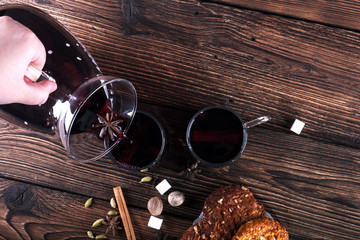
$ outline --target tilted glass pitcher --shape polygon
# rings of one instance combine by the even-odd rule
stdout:
[[[81,43],[63,26],[47,14],[42,11],[27,5],[2,5],[0,9],[0,16],[6,15],[21,23],[33,31],[44,45],[47,53],[46,63],[43,69],[43,77],[52,76],[56,81],[58,88],[55,92],[51,93],[46,103],[38,106],[31,106],[19,104],[0,105],[0,116],[9,121],[32,129],[36,131],[59,136],[65,148],[74,159],[85,162],[99,159],[108,153],[120,142],[126,139],[126,133],[134,117],[137,106],[137,97],[136,90],[130,82],[124,79],[103,75],[92,57]]]

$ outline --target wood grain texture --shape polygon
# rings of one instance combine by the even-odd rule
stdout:
[[[174,134],[170,141],[172,145],[158,167],[147,173],[141,173],[118,169],[108,158],[89,164],[80,164],[73,161],[66,156],[56,152],[57,144],[47,144],[45,139],[43,146],[35,142],[18,144],[12,148],[12,154],[17,156],[11,163],[6,156],[0,155],[0,159],[7,159],[0,162],[0,168],[6,178],[14,178],[40,185],[57,188],[63,190],[95,197],[109,199],[112,193],[112,187],[121,183],[127,198],[128,205],[132,208],[146,209],[146,205],[150,197],[159,195],[153,187],[166,177],[175,190],[183,191],[187,200],[184,205],[178,208],[173,208],[165,204],[164,216],[185,219],[175,228],[167,226],[162,230],[171,236],[179,237],[199,214],[205,197],[216,188],[222,185],[234,182],[250,186],[259,202],[265,205],[266,209],[287,228],[293,239],[336,238],[340,234],[345,239],[351,239],[359,230],[360,219],[359,192],[353,190],[359,188],[360,152],[356,149],[317,141],[291,134],[277,133],[260,127],[251,129],[248,145],[241,159],[231,166],[217,169],[202,167],[202,173],[196,176],[194,182],[189,182],[177,174],[190,158],[182,142],[183,138],[179,132],[186,127],[182,121],[170,123],[171,117],[183,115],[182,111],[150,107],[148,111],[156,109],[155,115],[164,122]],[[12,134],[10,128],[4,131],[17,138],[27,139],[27,131],[15,128]],[[39,156],[37,148],[43,149],[46,145],[50,146],[47,151],[56,153],[50,159],[47,155]],[[154,176],[155,182],[147,184],[139,183],[140,179],[147,175]],[[147,222],[149,215],[138,216],[141,222]],[[37,169],[46,169],[49,174],[45,175]],[[22,157],[25,152],[29,157],[25,161]],[[2,145],[0,149],[1,155],[5,152]],[[166,203],[166,195],[161,198]],[[140,226],[134,226],[135,230]]]
[[[60,21],[74,33],[90,51],[105,74],[114,75],[128,79],[134,84],[139,94],[139,100],[181,109],[199,109],[205,106],[215,104],[228,106],[238,111],[245,120],[250,120],[266,113],[273,117],[273,130],[286,131],[296,117],[307,123],[303,135],[309,137],[355,147],[360,147],[359,115],[360,111],[359,100],[359,33],[247,10],[238,9],[211,3],[200,3],[196,1],[163,2],[153,1],[123,1],[102,3],[84,3],[80,1],[65,1],[38,5]]]
[[[145,174],[117,168],[108,157],[90,164],[78,163],[71,159],[55,137],[39,135],[0,120],[0,170],[2,178],[36,185],[28,185],[47,193],[37,195],[39,200],[44,202],[48,194],[65,194],[62,206],[71,204],[74,199],[83,202],[91,195],[105,203],[112,195],[112,187],[122,185],[138,239],[155,239],[158,233],[146,226],[149,216],[146,209],[147,200],[158,194],[153,186],[165,178],[173,185],[173,190],[183,191],[186,197],[185,204],[175,209],[165,204],[162,234],[178,239],[201,211],[203,202],[207,195],[222,184],[237,183],[248,185],[260,203],[288,229],[291,239],[352,239],[360,233],[360,174],[360,160],[359,53],[359,33],[340,28],[212,3],[187,0],[181,1],[126,0],[120,1],[49,0],[45,1],[15,1],[5,0],[0,3],[26,3],[41,8],[65,25],[90,51],[104,73],[126,78],[134,83],[139,95],[139,107],[154,114],[166,127],[169,135],[168,150],[158,167],[147,173],[155,178],[154,182],[144,184],[138,183]],[[228,106],[238,112],[246,121],[265,114],[272,115],[272,121],[249,131],[249,140],[242,158],[233,165],[217,169],[202,167],[202,171],[191,183],[178,174],[191,158],[186,148],[185,139],[186,126],[193,113],[205,106],[214,104]],[[64,220],[51,226],[43,218],[26,221],[24,217],[17,219],[20,229],[28,222],[37,222],[31,234],[50,234],[48,239],[80,238],[79,232],[88,229],[80,224],[73,230],[65,231]],[[289,129],[295,117],[306,122],[305,128],[300,136],[290,133]],[[58,219],[68,219],[74,216],[75,206],[58,212]],[[52,207],[38,211],[48,215]],[[0,224],[0,236],[8,229]],[[93,216],[83,212],[84,218],[93,220]],[[2,221],[9,221],[4,212]],[[29,211],[24,216],[33,217]],[[14,230],[22,234],[25,230]]]
[[[342,28],[360,30],[360,23],[359,19],[360,15],[359,11],[360,7],[360,3],[355,0],[334,0],[330,1],[312,0],[305,0],[301,1],[297,0],[286,0],[288,1],[281,0],[277,1],[271,0],[211,0],[211,2],[216,2],[228,4],[235,6],[276,14],[317,22],[324,24],[337,26]]]
[[[0,179],[0,185],[1,189],[0,196],[0,223],[0,239],[14,240],[21,239],[89,239],[87,235],[87,231],[92,231],[94,235],[105,234],[106,226],[95,227],[91,227],[93,222],[100,218],[105,218],[108,211],[112,209],[108,201],[95,198],[90,208],[85,208],[84,203],[88,197],[53,190],[15,181]],[[158,232],[142,227],[147,225],[147,221],[141,216],[150,215],[143,210],[131,208],[129,210],[133,217],[137,232],[141,239],[157,239]],[[127,239],[123,230],[115,237],[108,235],[109,239]],[[179,220],[170,217],[169,221],[183,222],[180,218]]]

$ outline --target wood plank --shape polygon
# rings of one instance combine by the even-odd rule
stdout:
[[[218,175],[229,176],[236,176],[250,186],[254,184],[259,192],[257,198],[262,200],[270,213],[277,219],[287,225],[291,239],[301,239],[305,236],[309,239],[336,239],[339,232],[343,233],[345,238],[351,239],[351,235],[360,231],[359,222],[350,224],[353,212],[358,219],[360,212],[359,193],[355,193],[353,189],[359,189],[360,151],[351,152],[346,148],[337,148],[336,152],[328,151],[334,147],[299,137],[277,134],[272,136],[259,129],[251,129],[251,137],[243,159],[235,166],[221,171]],[[339,223],[348,230],[343,231],[333,226]],[[244,180],[255,175],[256,180]],[[272,196],[261,199],[263,194]],[[257,143],[260,139],[264,139],[263,144]],[[312,231],[311,235],[307,235],[306,231]],[[281,217],[277,212],[282,209]],[[266,193],[275,189],[275,193]],[[277,145],[285,146],[278,149]],[[326,216],[321,214],[327,212]]]
[[[228,106],[238,111],[245,120],[250,120],[266,113],[273,117],[271,128],[283,132],[289,129],[294,118],[299,118],[307,124],[303,133],[304,136],[354,147],[360,147],[360,121],[359,90],[360,74],[358,61],[360,57],[359,44],[359,33],[252,11],[236,9],[211,3],[200,4],[196,1],[179,1],[161,2],[149,0],[145,1],[109,1],[105,3],[88,3],[78,0],[35,5],[45,10],[60,21],[74,33],[89,49],[105,74],[114,75],[128,79],[134,84],[138,92],[140,101],[179,108],[195,110],[213,104]],[[23,0],[18,2],[31,3]]]
[[[110,205],[108,200],[95,198],[90,208],[85,208],[84,203],[88,197],[86,196],[62,192],[28,184],[0,178],[0,186],[1,190],[0,195],[0,239],[89,239],[87,235],[87,231],[91,231],[96,235],[105,234],[106,226],[95,227],[91,227],[93,222],[100,218],[105,218],[108,211],[113,209]],[[133,218],[134,227],[139,239],[157,239],[158,232],[150,228],[146,227],[149,214],[146,210],[130,208],[129,211]],[[164,223],[164,229],[169,228],[171,221],[176,221],[179,227],[178,229],[172,229],[173,233],[181,234],[182,229],[192,223],[169,216],[168,215]],[[125,239],[126,237],[123,229],[114,238],[112,233],[106,235],[110,239]]]
[[[359,1],[353,0],[346,1],[342,0],[323,1],[319,0],[278,0],[280,1],[269,0],[209,0],[212,2],[216,2],[228,4],[244,8],[267,12],[268,13],[276,14],[302,19],[309,21],[313,21],[329,25],[340,26],[338,27],[349,29],[360,30],[360,5]]]
[[[359,161],[360,157],[359,100],[359,33],[338,28],[210,3],[200,3],[196,1],[85,1],[81,0],[47,1],[15,1],[5,0],[1,3],[27,3],[45,10],[69,28],[85,45],[93,55],[104,73],[126,78],[133,82],[138,91],[141,105],[145,102],[157,105],[151,108],[166,125],[171,136],[169,151],[159,167],[149,173],[159,180],[167,177],[175,189],[184,192],[188,202],[178,208],[165,207],[165,216],[184,219],[179,228],[165,225],[164,231],[177,238],[198,215],[205,197],[218,186],[232,182],[242,183],[250,186],[255,195],[268,211],[288,229],[292,239],[352,239],[359,231]],[[35,134],[0,120],[0,170],[3,177],[24,181],[77,194],[107,199],[112,195],[112,187],[123,184],[124,191],[129,197],[129,208],[144,210],[148,199],[157,193],[152,184],[140,184],[141,172],[121,171],[107,158],[91,164],[80,164],[70,159],[62,147],[59,140],[48,136],[39,137]],[[190,157],[184,145],[184,130],[191,115],[200,108],[214,104],[233,107],[246,121],[266,113],[274,117],[272,122],[251,130],[248,146],[241,161],[229,167],[221,169],[204,169],[194,182],[189,182],[175,175]],[[307,122],[301,137],[291,134],[288,130],[295,117]],[[139,213],[138,218],[144,223],[148,217]],[[65,216],[72,216],[70,212],[61,214]]]
[[[34,134],[11,125],[0,130],[0,170],[5,178],[11,178],[85,195],[105,199],[110,199],[113,187],[121,183],[129,208],[146,209],[147,202],[151,197],[159,195],[153,186],[165,178],[171,183],[172,189],[184,192],[187,201],[177,209],[165,204],[164,213],[166,217],[182,218],[188,225],[181,225],[181,229],[163,228],[164,232],[176,237],[181,237],[180,232],[186,229],[199,214],[204,200],[208,194],[221,185],[232,183],[240,183],[250,187],[260,203],[264,204],[266,209],[288,229],[291,236],[295,239],[333,238],[340,237],[349,239],[360,230],[359,191],[360,153],[358,149],[321,142],[289,133],[279,133],[259,126],[249,130],[249,142],[242,158],[233,165],[217,169],[202,167],[202,171],[192,183],[176,174],[185,167],[185,162],[191,158],[185,148],[182,129],[186,128],[186,124],[179,116],[183,115],[184,111],[151,107],[154,113],[167,127],[172,136],[169,142],[171,146],[158,167],[147,173],[142,173],[118,169],[108,158],[89,164],[80,164],[70,159],[55,138],[43,138],[39,141]],[[149,174],[156,179],[154,183],[140,183],[140,178]],[[15,144],[16,139],[25,139]],[[166,204],[166,195],[161,198]],[[146,221],[148,216],[143,217],[142,221]],[[46,148],[46,153],[40,150]]]

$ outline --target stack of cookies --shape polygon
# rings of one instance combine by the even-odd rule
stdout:
[[[205,201],[203,209],[203,216],[201,220],[187,230],[182,237],[181,240],[196,240],[209,239],[213,240],[217,239],[222,240],[269,239],[283,239],[288,240],[288,235],[284,227],[282,227],[279,223],[272,219],[266,218],[266,213],[263,206],[259,205],[253,195],[248,188],[237,184],[234,184],[226,186],[222,186],[209,195]]]

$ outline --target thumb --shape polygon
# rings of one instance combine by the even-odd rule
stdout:
[[[51,81],[42,81],[40,82],[35,82],[37,83],[29,82],[26,83],[27,87],[26,91],[23,97],[23,103],[26,104],[31,105],[35,105],[44,104],[47,100],[49,96],[49,94],[53,92],[57,89],[57,85],[55,82]]]

